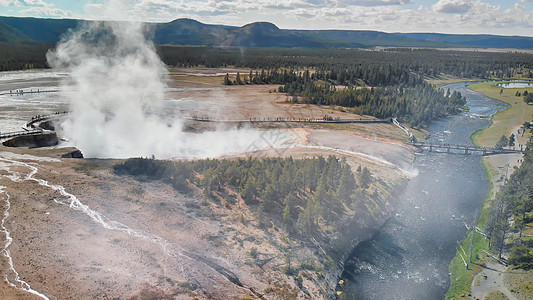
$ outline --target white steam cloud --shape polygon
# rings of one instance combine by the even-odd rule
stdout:
[[[46,55],[51,67],[69,71],[71,75],[64,93],[70,100],[70,113],[68,119],[61,126],[65,136],[88,157],[105,158],[119,158],[154,155],[159,158],[181,157],[189,158],[215,157],[247,151],[281,146],[286,139],[276,139],[278,145],[264,138],[260,130],[236,130],[209,132],[198,134],[183,132],[181,121],[162,118],[163,112],[167,72],[166,68],[159,58],[151,41],[146,39],[146,25],[140,22],[88,22],[71,32],[58,44],[57,48]]]

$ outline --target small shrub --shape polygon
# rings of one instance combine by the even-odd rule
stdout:
[[[249,252],[249,254],[252,258],[256,259],[258,255],[258,251],[256,247],[252,247]]]

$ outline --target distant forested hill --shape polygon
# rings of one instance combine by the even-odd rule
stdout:
[[[395,35],[411,38],[416,40],[427,41],[441,42],[453,45],[458,45],[466,47],[475,47],[498,48],[510,48],[533,49],[533,37],[513,36],[509,36],[487,35],[483,34],[477,35],[455,34],[422,33],[396,33]]]
[[[355,53],[355,57],[386,56],[374,58],[379,60],[397,56],[399,52],[408,53],[409,49],[391,49],[395,47],[414,48],[480,47],[517,48],[533,48],[533,37],[481,35],[457,35],[426,33],[388,33],[376,31],[344,30],[284,30],[271,23],[265,22],[252,23],[241,27],[205,24],[191,19],[178,19],[167,23],[150,23],[147,37],[154,41],[164,62],[170,65],[203,65],[207,66],[238,65],[252,68],[285,67],[310,66],[308,58],[319,56],[311,65],[315,66],[336,64],[336,68],[346,64],[342,61],[348,57],[353,58],[354,48],[369,48],[377,46],[390,47],[387,51],[397,52],[393,55],[379,54],[377,50],[365,56],[362,52]],[[0,71],[47,67],[45,53],[55,45],[67,31],[89,21],[69,19],[50,19],[10,17],[0,17]],[[506,58],[505,63],[501,63],[502,55],[476,54],[463,52],[452,54],[464,57],[461,63],[453,59],[445,64],[450,68],[434,67],[434,60],[444,55],[430,55],[430,63],[425,59],[419,62],[420,54],[425,57],[427,53],[413,52],[414,60],[409,63],[409,71],[433,77],[445,74],[463,77],[486,77],[487,68],[474,67],[476,63],[490,64],[495,76],[499,78],[519,71],[513,59],[523,60],[523,55]],[[390,66],[379,61],[374,61],[370,64],[388,68],[402,62],[394,59]],[[247,56],[235,55],[235,51],[241,52],[246,49]]]
[[[0,71],[16,70],[36,68],[43,68],[47,67],[46,59],[45,55],[49,48],[53,47],[54,43],[43,42],[34,40],[23,31],[4,22],[4,20],[9,18],[0,17]],[[22,18],[13,18],[17,20]]]
[[[6,24],[0,20],[0,43],[12,43],[31,40],[30,38],[18,30]]]
[[[279,29],[275,24],[264,22],[258,22],[245,25],[241,27],[205,24],[191,19],[177,19],[167,23],[151,23],[154,29],[152,37],[155,43],[161,45],[184,45],[226,47],[268,48],[304,48],[311,49],[334,48],[365,48],[378,46],[395,47],[485,47],[508,48],[533,48],[533,37],[485,35],[463,35],[428,33],[387,33],[378,31],[358,30],[291,30]],[[74,28],[79,25],[82,20],[67,19],[50,19],[10,17],[0,17],[0,43],[11,43],[25,41],[56,43],[69,28]]]
[[[345,43],[348,45],[351,44],[359,44],[361,48],[378,46],[405,47],[449,47],[453,45],[445,41],[436,41],[413,38],[396,34],[375,31],[353,30],[286,30],[286,32],[303,37],[327,40]]]
[[[0,21],[14,30],[24,35],[25,38],[33,40],[33,41],[55,43],[59,41],[61,36],[70,28],[75,28],[82,20],[64,19],[48,19],[34,18],[4,17],[0,17]]]
[[[230,47],[265,48],[275,47],[278,48],[328,48],[351,47],[362,47],[362,44],[354,43],[350,43],[340,40],[336,41],[312,37],[308,37],[294,34],[286,30],[282,30],[272,23],[263,22],[259,22],[248,24],[242,27],[235,27],[219,25],[210,25],[201,23],[195,20],[187,19],[178,19],[169,23],[156,25],[155,34],[155,43],[165,45],[196,45]]]

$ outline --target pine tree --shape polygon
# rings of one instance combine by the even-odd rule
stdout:
[[[268,184],[265,189],[263,194],[263,198],[264,202],[263,203],[265,212],[270,212],[275,208],[276,204],[280,204],[278,199],[277,192],[273,185],[272,184]]]
[[[369,187],[369,186],[372,182],[372,175],[370,171],[365,167],[364,167],[361,173],[360,178],[360,184],[361,188],[365,189]]]
[[[240,74],[241,73],[237,72],[235,83],[237,85],[243,85],[244,83],[241,79]]]
[[[243,191],[242,189],[241,195],[246,204],[253,204],[256,202],[255,198],[257,194],[257,190],[256,185],[253,179],[249,179],[244,186]]]
[[[515,146],[515,139],[516,141],[514,133],[510,133],[512,134],[510,135],[508,145],[511,147]]]
[[[340,180],[337,191],[337,196],[340,201],[347,202],[351,199],[351,197],[355,192],[356,187],[357,189],[357,184],[354,177],[350,167],[348,164],[345,164],[342,169],[342,174]]]
[[[509,139],[504,135],[503,134],[497,143],[496,142],[495,148],[499,149],[503,149],[501,148],[508,146],[509,142]]]
[[[297,202],[297,200],[293,193],[290,193],[285,197],[284,202],[285,207],[284,208],[282,217],[284,223],[287,227],[288,228],[292,228],[295,220],[297,216],[296,206]]]
[[[232,81],[229,78],[229,74],[227,73],[224,78],[223,84],[226,85],[232,85]]]

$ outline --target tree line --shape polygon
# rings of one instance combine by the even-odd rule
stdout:
[[[158,51],[163,61],[169,66],[190,67],[198,66],[213,67],[220,67],[231,66],[256,69],[272,69],[283,68],[302,69],[307,67],[319,70],[338,70],[338,74],[343,77],[341,70],[367,80],[369,85],[380,85],[379,81],[386,80],[387,77],[398,78],[403,74],[412,73],[427,77],[438,77],[444,74],[464,78],[509,78],[517,76],[533,78],[533,55],[525,53],[495,53],[483,52],[401,48],[389,49],[378,51],[371,51],[355,49],[281,49],[194,47],[179,46],[159,46]]]
[[[231,66],[258,69],[291,68],[298,69],[309,67],[319,70],[328,70],[333,68],[339,70],[336,76],[350,80],[341,70],[345,70],[346,74],[354,74],[358,78],[365,78],[368,84],[373,86],[380,85],[379,81],[387,81],[386,77],[399,78],[401,74],[412,73],[427,77],[438,77],[444,74],[464,78],[511,78],[517,76],[532,78],[533,63],[532,54],[514,52],[504,53],[491,53],[485,52],[398,48],[394,48],[378,51],[371,51],[355,49],[272,49],[250,48],[224,48],[196,46],[176,46],[158,45],[157,50],[162,60],[169,66],[192,67],[196,66],[215,67]],[[31,43],[12,45],[1,43],[0,48],[0,69],[5,71],[25,69],[29,67],[48,67],[46,61],[46,52],[55,45],[48,43]]]
[[[458,92],[434,88],[423,80],[421,76],[409,73],[403,73],[399,76],[387,74],[380,82],[384,87],[361,87],[361,78],[357,79],[358,74],[353,74],[335,70],[310,72],[309,70],[301,71],[286,69],[278,69],[266,70],[262,69],[260,72],[251,70],[247,75],[242,76],[238,72],[233,82],[226,73],[223,83],[227,85],[238,84],[284,84],[278,88],[278,92],[285,93],[290,96],[293,103],[298,103],[341,106],[351,108],[352,113],[370,115],[379,118],[397,117],[402,121],[416,127],[425,127],[435,120],[461,111],[467,100]]]
[[[402,70],[389,68],[387,71],[375,70],[358,66],[352,69],[337,69],[332,67],[331,69],[319,69],[310,71],[309,69],[303,71],[286,68],[260,69],[262,71],[254,70],[250,70],[249,74],[240,74],[238,71],[235,80],[231,80],[228,73],[224,78],[224,85],[261,84],[286,84],[298,82],[322,81],[337,85],[350,86],[348,85],[363,86],[369,85],[374,86],[380,86],[401,85],[409,87],[414,87],[424,83],[423,77],[417,74],[411,73],[406,70]]]
[[[328,83],[320,84],[310,81],[296,81],[278,89],[292,96],[292,102],[309,104],[341,106],[351,108],[351,112],[358,114],[370,115],[379,118],[397,117],[401,121],[416,127],[426,127],[433,121],[452,114],[458,113],[464,106],[467,100],[458,92],[453,92],[437,89],[423,82],[411,88],[405,85],[391,86],[380,88],[362,88],[351,86],[344,88],[338,88]]]
[[[486,230],[489,238],[489,247],[499,253],[500,258],[505,250],[511,248],[509,263],[515,266],[527,269],[533,268],[533,239],[530,235],[526,235],[525,231],[531,228],[531,224],[533,221],[533,143],[529,142],[521,166],[514,171],[502,189],[496,196],[496,200],[489,218]]]
[[[4,43],[0,43],[0,71],[24,70],[38,68],[48,68],[46,57],[46,53],[51,46],[50,44],[46,44],[32,45],[34,44],[26,45],[22,44],[8,45]]]
[[[165,161],[143,158],[131,158],[114,166],[114,173],[121,175],[145,176],[150,179],[159,179],[173,185],[179,192],[189,192],[191,185],[201,188],[206,199],[210,199],[214,194],[224,195],[225,187],[237,191],[244,202],[254,209],[260,224],[271,220],[275,224],[281,224],[291,234],[304,238],[325,225],[336,227],[341,216],[346,210],[357,206],[356,202],[361,201],[375,179],[368,169],[359,167],[355,174],[345,159],[339,159],[334,156],[325,157],[299,159],[287,158],[243,159],[227,160],[209,159],[190,161]]]

